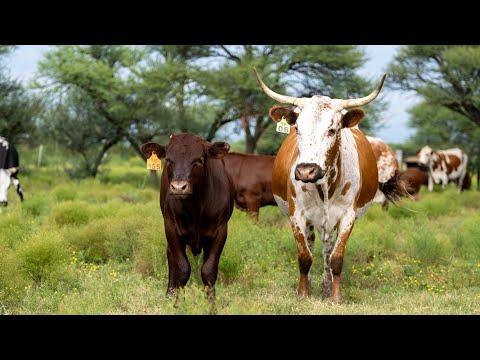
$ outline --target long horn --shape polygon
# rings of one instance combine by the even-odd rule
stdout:
[[[375,90],[369,95],[365,97],[356,99],[347,99],[343,100],[341,104],[343,108],[347,109],[349,108],[362,106],[367,104],[372,101],[377,97],[381,90],[385,79],[387,74],[384,74],[379,84]]]
[[[279,94],[273,91],[266,86],[262,80],[255,67],[253,67],[257,79],[265,93],[272,98],[277,101],[281,103],[290,104],[297,106],[299,106],[302,99],[298,98]]]

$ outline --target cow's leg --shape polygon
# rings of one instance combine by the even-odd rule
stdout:
[[[334,303],[338,304],[342,303],[342,298],[340,290],[341,273],[343,266],[343,260],[347,241],[353,228],[355,217],[355,213],[349,214],[340,220],[336,240],[335,246],[329,259],[329,264],[332,280],[332,288],[330,296],[330,300]]]
[[[463,172],[458,180],[457,189],[457,190],[459,194],[462,190],[464,180],[466,176],[466,172]]]
[[[434,176],[429,175],[428,180],[428,189],[430,192],[433,191],[434,184],[433,177]]]
[[[168,223],[170,224],[165,224],[165,229],[167,240],[167,256],[169,272],[168,279],[167,295],[174,294],[176,289],[183,287],[187,284],[190,274],[191,268],[186,253],[186,246],[175,233],[174,224]]]
[[[445,189],[448,184],[448,177],[445,173],[444,176],[443,175],[441,182],[442,180],[442,190],[446,190]]]
[[[249,196],[250,197],[246,197],[246,201],[247,213],[250,218],[251,219],[256,223],[258,223],[259,211],[261,201],[261,197],[257,197]]]
[[[22,187],[21,189],[20,183],[17,177],[17,173],[11,175],[12,181],[19,196],[22,202],[23,202],[24,199],[23,194]]]
[[[332,252],[334,243],[333,239],[334,237],[334,230],[330,233],[324,235],[323,242],[323,249],[322,249],[324,264],[324,275],[322,288],[323,288],[323,298],[329,298],[331,293],[332,283],[332,276],[330,271],[329,262],[330,256]]]
[[[218,273],[218,268],[220,257],[224,247],[226,241],[227,235],[227,225],[226,223],[217,228],[217,236],[205,245],[203,250],[204,252],[204,259],[203,264],[201,270],[201,274],[202,280],[205,286],[207,286],[207,296],[209,301],[213,302],[215,298],[215,285]]]
[[[313,251],[315,235],[314,234],[314,226],[306,223],[305,219],[299,218],[294,218],[290,220],[297,246],[298,260],[300,275],[300,279],[298,291],[298,296],[305,297],[310,295],[311,291],[310,269],[313,262]]]

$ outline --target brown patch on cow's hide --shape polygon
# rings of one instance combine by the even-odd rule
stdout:
[[[439,152],[436,152],[438,160],[435,162],[434,163],[433,169],[439,168],[442,171],[446,171],[445,167],[446,163],[446,158],[444,154]]]
[[[308,191],[305,185],[303,185],[302,184],[301,189],[303,192],[307,192]]]
[[[356,143],[359,163],[360,177],[360,188],[357,200],[354,209],[361,208],[373,199],[378,189],[378,172],[376,159],[371,146],[370,143],[362,132],[358,129],[351,129]]]
[[[344,186],[341,193],[342,196],[346,195],[351,186],[351,182],[349,180]]]
[[[334,253],[330,256],[330,260],[329,265],[331,269],[333,274],[339,276],[341,273],[343,266],[343,261],[346,244],[349,237],[353,228],[353,224],[341,237],[338,244],[336,245],[336,249]]]
[[[316,188],[319,194],[321,201],[324,202],[324,194],[322,188],[322,186],[320,185],[316,185]]]
[[[341,157],[339,153],[338,155],[336,165],[338,172],[333,169],[329,178],[328,182],[328,186],[329,190],[328,193],[328,197],[330,200],[333,196],[339,185],[339,184],[341,177],[341,172],[340,174],[341,168]]]
[[[278,152],[274,162],[272,177],[272,190],[273,194],[279,196],[285,201],[287,201],[287,185],[290,181],[290,172],[294,162],[298,156],[298,149],[296,143],[296,136],[295,132],[290,132],[283,142]]]
[[[453,155],[447,155],[450,162],[446,164],[447,175],[448,175],[457,170],[461,163],[461,161],[457,156]]]

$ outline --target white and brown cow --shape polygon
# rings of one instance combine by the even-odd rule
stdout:
[[[456,181],[458,193],[462,191],[462,185],[467,172],[468,157],[464,151],[458,148],[443,150],[434,150],[427,145],[422,148],[417,155],[419,159],[419,164],[428,167],[428,187],[429,191],[433,191],[434,184],[441,184],[444,190],[449,181]]]
[[[267,87],[256,72],[257,78],[266,94],[280,103],[295,105],[300,109],[298,113],[287,107],[273,106],[268,114],[277,122],[284,119],[291,125],[292,130],[282,144],[275,159],[272,177],[272,191],[279,207],[289,217],[297,246],[300,277],[298,292],[300,296],[310,296],[310,268],[313,262],[314,232],[316,228],[323,243],[324,272],[323,287],[323,295],[335,303],[341,303],[340,281],[346,244],[352,230],[355,219],[361,216],[371,204],[378,188],[382,190],[389,200],[393,201],[405,194],[405,190],[400,188],[401,183],[395,175],[386,183],[378,183],[377,163],[371,146],[365,136],[356,126],[364,116],[364,111],[357,107],[367,104],[376,98],[382,87],[386,74],[374,92],[364,98],[354,99],[334,99],[324,96],[314,96],[310,98],[297,98],[276,93]]]
[[[23,200],[23,192],[18,179],[19,161],[18,153],[13,143],[7,141],[4,137],[0,136],[0,204],[7,206],[8,204],[8,191],[11,184],[13,183],[22,202]]]
[[[395,154],[391,148],[381,139],[377,137],[365,136],[371,145],[377,162],[378,174],[378,182],[387,182],[390,178],[394,176],[399,169],[399,165]],[[389,201],[388,201],[382,191],[378,189],[373,202],[381,204],[384,209],[388,208]]]

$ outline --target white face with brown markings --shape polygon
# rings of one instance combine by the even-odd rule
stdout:
[[[429,166],[431,162],[433,153],[433,149],[428,146],[424,146],[420,151],[418,154],[419,163],[423,165]]]
[[[299,151],[299,156],[296,164],[314,164],[320,168],[320,178],[316,180],[317,185],[322,182],[325,174],[329,171],[330,167],[335,165],[336,157],[338,153],[339,139],[339,132],[342,128],[343,108],[334,100],[327,97],[319,96],[314,96],[304,105],[295,123],[294,127],[297,134],[297,144]],[[302,180],[302,176],[297,180]]]

